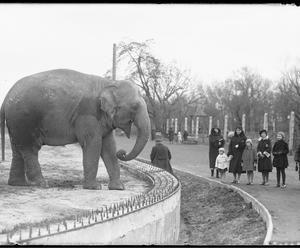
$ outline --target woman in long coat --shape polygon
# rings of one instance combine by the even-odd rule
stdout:
[[[269,172],[272,172],[271,150],[272,149],[271,140],[268,138],[266,130],[262,130],[260,131],[260,135],[259,142],[257,147],[258,165],[258,172],[261,172],[263,181],[262,181],[261,185],[269,185],[268,180],[269,182]]]
[[[212,128],[209,137],[209,159],[211,172],[211,176],[214,176],[215,162],[217,157],[219,153],[218,150],[224,146],[225,142],[225,141],[222,135],[221,134],[221,130],[218,128]],[[216,178],[219,178],[219,173],[217,169],[216,170]]]
[[[238,126],[235,131],[234,135],[231,139],[229,146],[228,155],[230,159],[229,172],[234,174],[233,175],[234,179],[231,183],[239,183],[240,178],[242,171],[243,173],[242,166],[241,162],[242,160],[242,155],[244,150],[246,146],[246,142],[247,138],[244,133],[242,129]]]
[[[173,171],[170,162],[171,158],[171,154],[167,146],[163,145],[162,142],[162,138],[158,136],[157,136],[156,140],[155,138],[156,144],[152,149],[150,156],[151,162],[153,165],[157,167],[165,170],[172,174],[173,174]]]
[[[277,137],[277,141],[274,145],[272,151],[272,152],[274,156],[273,161],[273,165],[276,169],[277,177],[277,187],[280,187],[280,175],[282,175],[282,188],[284,188],[286,187],[285,180],[286,179],[285,170],[288,166],[288,160],[287,155],[289,151],[289,149],[288,145],[284,140],[285,134],[282,132],[278,132]]]

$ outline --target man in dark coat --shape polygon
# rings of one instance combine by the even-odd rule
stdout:
[[[174,131],[172,127],[170,127],[168,132],[169,142],[173,144],[174,138]]]
[[[243,152],[246,146],[246,141],[247,139],[243,131],[240,127],[237,127],[234,133],[234,136],[231,138],[229,146],[228,155],[230,159],[230,163],[229,170],[230,173],[233,173],[234,181],[233,179],[232,183],[239,183],[240,178],[242,171],[242,164],[241,166],[242,156]]]
[[[268,138],[266,130],[262,130],[260,131],[260,135],[259,142],[257,147],[258,165],[258,172],[261,172],[263,181],[262,181],[261,185],[269,185],[268,181],[269,179],[269,172],[272,172],[271,150],[272,149],[271,140]]]
[[[212,128],[209,137],[209,161],[211,172],[211,174],[212,178],[214,176],[215,162],[217,157],[219,153],[218,150],[224,146],[225,142],[225,141],[222,135],[221,134],[221,130],[218,128]],[[217,169],[216,172],[216,178],[219,178],[219,173]]]
[[[300,144],[299,144],[295,153],[294,159],[296,163],[296,167],[295,170],[298,171],[299,179],[300,181],[300,170],[298,169],[300,164]]]
[[[173,174],[173,171],[170,162],[171,158],[171,154],[169,150],[166,146],[162,144],[162,140],[161,136],[156,136],[155,143],[156,141],[156,144],[152,149],[150,156],[151,162],[153,165],[157,167],[165,170],[172,174]]]
[[[288,166],[288,161],[287,154],[289,153],[289,149],[288,145],[284,140],[285,134],[282,132],[278,132],[277,137],[277,141],[274,145],[272,150],[273,156],[274,154],[273,162],[273,166],[276,167],[277,173],[277,187],[280,187],[280,180],[280,175],[282,175],[282,185],[281,187],[284,188],[286,187],[285,181],[286,179],[285,168],[289,167]]]
[[[187,141],[188,135],[188,133],[185,129],[183,135],[183,140],[186,141]]]

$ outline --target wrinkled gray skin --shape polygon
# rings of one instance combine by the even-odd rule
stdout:
[[[136,86],[132,83],[127,81],[112,81],[93,75],[89,75],[66,69],[58,69],[32,75],[19,80],[8,93],[1,108],[1,121],[6,120],[13,154],[8,184],[17,186],[28,185],[46,186],[46,182],[43,177],[38,159],[38,153],[42,145],[59,146],[79,142],[82,148],[83,156],[84,180],[84,189],[101,189],[101,185],[96,180],[99,159],[101,155],[105,165],[110,179],[108,188],[122,191],[124,187],[120,180],[120,170],[117,158],[124,161],[132,160],[141,152],[149,138],[150,123],[146,105]],[[116,146],[113,134],[113,128],[121,128],[129,138],[132,122],[138,129],[138,135],[132,151],[127,154],[124,150],[116,151]],[[2,143],[5,143],[2,130]]]

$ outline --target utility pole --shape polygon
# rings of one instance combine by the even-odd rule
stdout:
[[[112,72],[112,80],[115,81],[116,79],[116,53],[117,47],[116,49],[116,45],[114,42],[113,47],[113,57]]]

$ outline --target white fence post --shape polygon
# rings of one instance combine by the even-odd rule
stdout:
[[[184,130],[187,131],[188,131],[188,119],[189,118],[185,117],[184,124]]]
[[[208,133],[209,135],[212,128],[212,116],[209,116],[209,129]]]
[[[268,113],[265,113],[264,115],[264,119],[263,130],[264,128],[267,132],[268,130]]]
[[[166,133],[168,133],[169,127],[169,119],[167,119],[166,126]]]
[[[227,136],[228,126],[228,115],[225,115],[224,120],[224,139],[227,140]]]
[[[289,147],[290,155],[292,155],[293,145],[294,134],[294,130],[295,116],[294,111],[292,111],[290,115],[289,131]]]
[[[196,117],[196,132],[195,130],[196,138],[200,137],[199,136],[198,134],[199,126],[199,117]]]
[[[243,114],[242,117],[242,128],[245,133],[246,131],[246,114]]]

